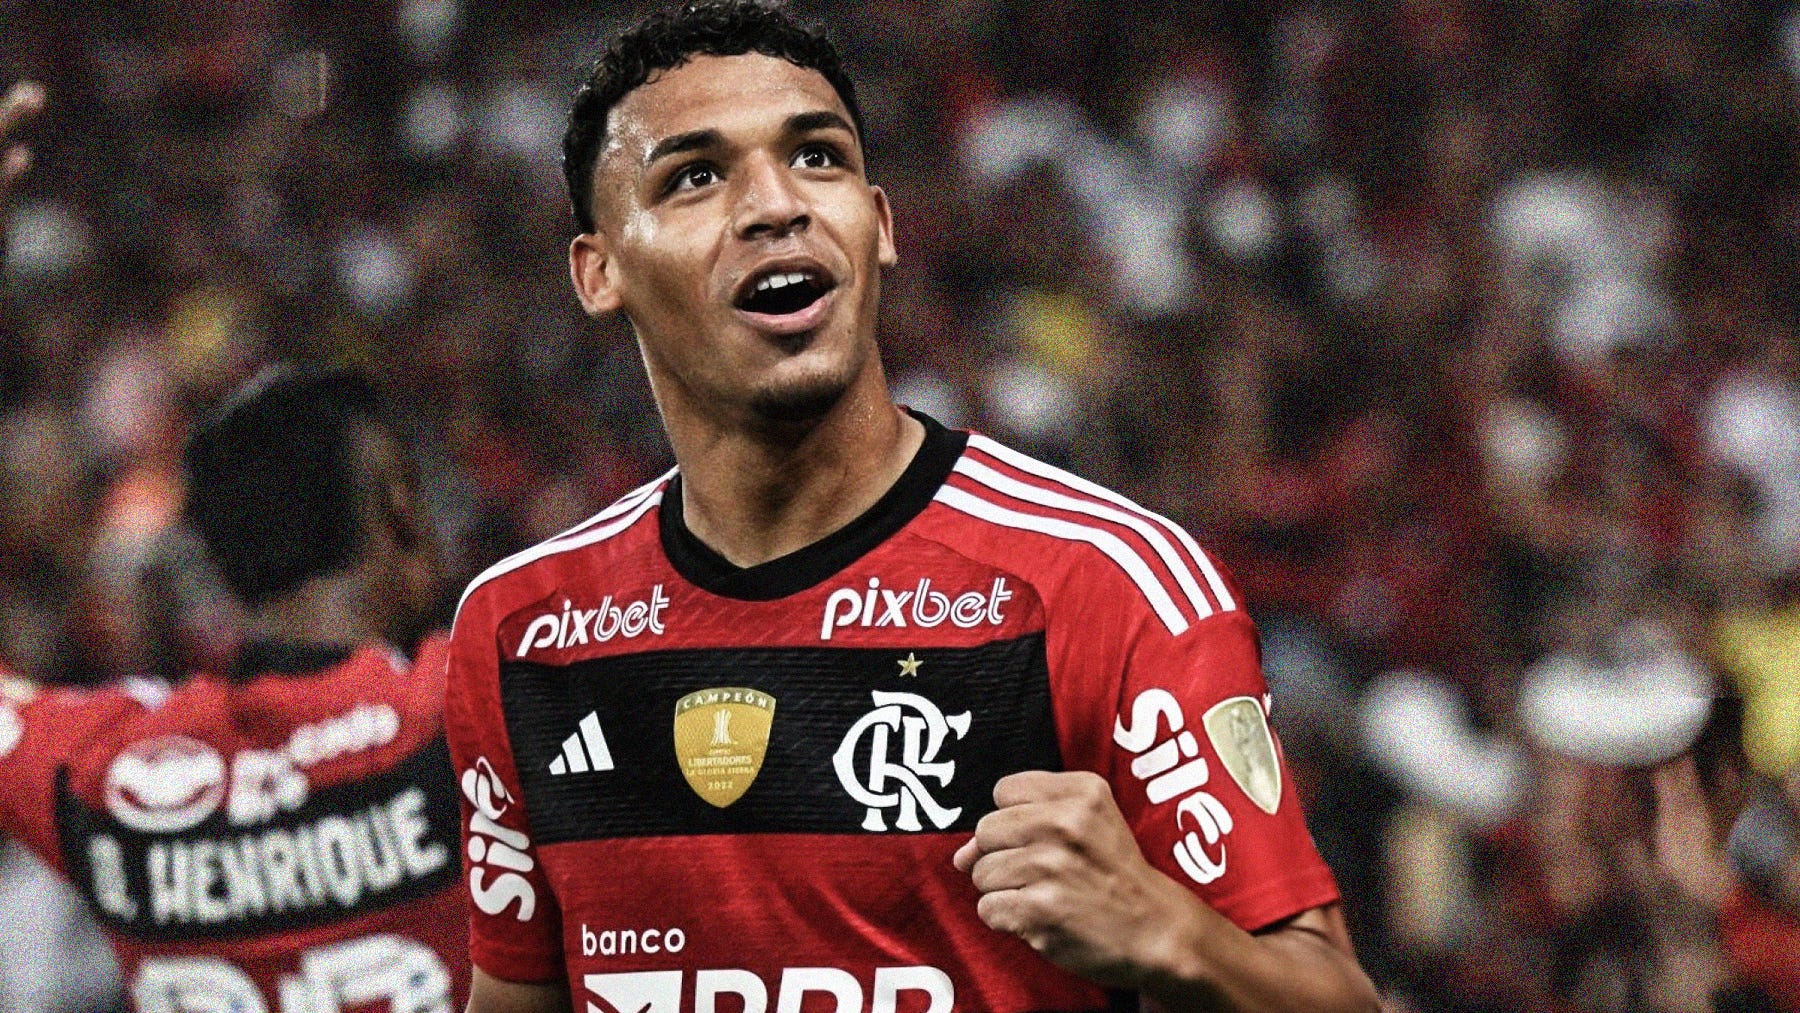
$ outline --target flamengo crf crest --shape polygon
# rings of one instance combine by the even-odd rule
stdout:
[[[776,702],[772,695],[740,686],[697,690],[676,701],[673,730],[675,751],[683,776],[701,799],[716,807],[725,808],[743,796],[759,773],[765,758]]]

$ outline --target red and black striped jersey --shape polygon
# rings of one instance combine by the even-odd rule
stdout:
[[[950,857],[989,810],[996,780],[1025,769],[1092,770],[1107,779],[1148,860],[1248,931],[1337,899],[1335,882],[1313,847],[1270,727],[1255,632],[1226,573],[1183,530],[1112,492],[996,444],[925,420],[927,440],[896,486],[852,524],[805,549],[750,569],[730,565],[687,532],[676,472],[628,495],[586,523],[489,568],[466,591],[453,634],[446,717],[462,787],[474,963],[502,980],[568,982],[577,1008],[642,1013],[739,1009],[796,1013],[834,996],[837,1010],[1015,1013],[1106,1008],[1109,996],[980,922],[975,890]]]
[[[456,793],[441,716],[446,640],[438,636],[422,644],[416,665],[384,645],[349,650],[291,645],[251,645],[234,674],[198,674],[174,688],[141,679],[98,690],[42,689],[18,680],[0,682],[0,832],[22,842],[81,891],[117,954],[131,1001],[143,1013],[226,1010],[236,1013],[324,1013],[369,1005],[399,1013],[461,1013],[468,991],[467,912],[459,875]]]

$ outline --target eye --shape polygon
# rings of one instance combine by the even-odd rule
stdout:
[[[673,192],[685,190],[693,190],[712,185],[718,181],[719,175],[714,167],[706,163],[692,163],[677,170],[670,178],[665,188],[666,192]]]
[[[794,156],[791,163],[795,168],[819,169],[830,168],[843,165],[845,161],[838,151],[826,144],[809,144],[799,149]]]

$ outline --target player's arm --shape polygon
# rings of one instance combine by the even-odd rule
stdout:
[[[66,873],[57,825],[57,786],[59,771],[75,753],[142,711],[144,704],[126,684],[91,690],[45,687],[0,668],[0,836],[17,840],[53,869]]]
[[[471,594],[459,611],[448,650],[444,706],[445,729],[461,792],[463,874],[470,908],[470,958],[474,969],[469,1009],[479,1013],[533,1010],[553,983],[565,980],[560,909],[535,845],[504,718],[494,631],[497,619],[485,594]],[[569,1009],[566,990],[558,1009]]]
[[[1094,773],[1028,771],[1004,778],[995,786],[996,811],[985,817],[954,859],[983,894],[977,911],[989,926],[1018,936],[1057,965],[1108,987],[1137,989],[1168,1011],[1369,1012],[1379,1008],[1375,991],[1357,962],[1337,903],[1313,908],[1255,934],[1245,932],[1186,888],[1147,862],[1106,781]]]
[[[1099,555],[1075,557],[1049,590],[1046,647],[1064,771],[1023,771],[996,782],[993,810],[954,858],[979,890],[978,913],[989,926],[1019,937],[1051,961],[1102,986],[1134,989],[1167,1011],[1362,1013],[1379,1008],[1375,990],[1355,959],[1339,908],[1337,887],[1310,837],[1294,783],[1268,721],[1269,700],[1256,633],[1224,571],[1194,547],[1162,539],[1154,528],[1134,527],[1147,549],[1135,574]],[[1194,566],[1185,583],[1175,566]]]
[[[470,996],[467,1013],[567,1013],[571,1008],[571,1000],[565,984],[533,984],[509,982],[492,976],[476,967],[472,975]]]

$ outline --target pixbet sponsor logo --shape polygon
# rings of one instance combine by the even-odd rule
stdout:
[[[536,865],[529,851],[531,841],[525,833],[502,825],[499,821],[516,801],[486,757],[482,756],[461,775],[460,788],[473,808],[470,818],[467,851],[470,859],[469,886],[475,906],[488,915],[497,916],[516,904],[516,918],[522,922],[530,919],[535,911],[536,896],[534,886],[525,877]]]
[[[895,627],[934,628],[948,621],[960,628],[972,628],[980,624],[999,625],[1004,621],[1002,606],[1013,597],[1005,577],[996,577],[988,591],[966,590],[953,597],[933,588],[930,578],[922,578],[915,587],[908,589],[883,587],[878,577],[871,577],[865,588],[841,588],[833,591],[825,602],[819,639],[829,641],[837,630],[853,626],[864,628]]]
[[[669,603],[661,583],[653,586],[648,597],[616,605],[613,595],[605,596],[598,607],[591,609],[576,609],[571,600],[564,600],[561,611],[541,614],[532,620],[515,650],[515,657],[523,659],[532,651],[546,648],[563,649],[573,646],[604,643],[616,638],[633,639],[647,632],[656,635],[664,633],[663,614]]]
[[[231,757],[229,783],[226,760],[212,745],[186,736],[166,735],[135,742],[116,755],[105,776],[104,799],[107,809],[126,826],[146,833],[175,833],[195,827],[217,811],[222,800],[233,825],[248,826],[268,821],[281,811],[294,811],[304,802],[310,789],[304,770],[337,757],[385,745],[397,736],[401,719],[391,706],[379,704],[360,705],[342,714],[297,727],[278,749],[243,749]]]
[[[822,1009],[828,1000],[835,1013],[893,1013],[902,1008],[930,1013],[949,1013],[955,1002],[954,983],[943,970],[929,966],[877,967],[868,983],[848,971],[830,967],[784,968],[774,986],[774,1013],[799,1013],[803,1008]],[[742,1010],[755,1013],[770,1010],[770,984],[757,974],[745,969],[730,968],[693,971],[692,1006],[682,1007],[686,971],[670,970],[584,975],[584,987],[601,1002],[586,1002],[587,1013],[717,1013],[721,1010]]]
[[[284,745],[275,750],[243,749],[233,756],[227,811],[233,824],[244,826],[265,822],[281,811],[293,811],[306,801],[310,785],[303,771],[338,757],[383,746],[395,740],[400,728],[399,714],[388,703],[361,704],[342,714],[297,727]]]
[[[1115,719],[1114,742],[1134,756],[1129,769],[1144,785],[1148,801],[1158,805],[1180,797],[1174,814],[1178,829],[1185,831],[1172,851],[1182,870],[1199,884],[1210,884],[1225,873],[1227,856],[1222,839],[1233,830],[1233,819],[1222,803],[1205,788],[1211,775],[1195,734],[1186,728],[1186,719],[1177,699],[1168,691],[1156,687],[1140,693],[1131,704],[1131,724],[1125,725],[1123,715]]]
[[[166,735],[130,744],[114,759],[105,776],[104,804],[120,822],[134,830],[152,833],[173,833],[193,828],[215,812],[224,798],[226,783],[224,757],[211,745],[186,736]]]

